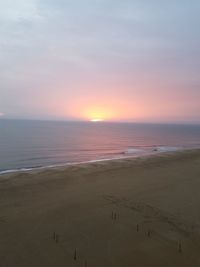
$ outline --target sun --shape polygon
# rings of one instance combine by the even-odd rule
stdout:
[[[105,120],[102,118],[94,118],[89,121],[94,122],[101,122]]]
[[[97,122],[109,121],[114,117],[114,113],[110,110],[112,109],[104,106],[92,105],[93,106],[88,106],[85,110],[83,114],[83,117],[88,121],[93,122]]]

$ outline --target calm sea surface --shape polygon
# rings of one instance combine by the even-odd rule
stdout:
[[[108,123],[102,122],[96,123],[88,122],[71,122],[29,121],[5,120],[0,120],[0,173],[10,170],[26,169],[63,164],[115,158],[131,156],[140,156],[155,153],[183,149],[200,147],[200,125],[166,125],[144,124],[118,123]]]

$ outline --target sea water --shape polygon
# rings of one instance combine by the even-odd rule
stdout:
[[[183,149],[200,148],[200,125],[141,124],[136,123],[82,122],[46,121],[36,121],[10,120],[0,119],[0,173],[10,172],[18,170],[58,166],[83,162],[104,160],[127,157],[137,157],[157,153],[161,153]]]

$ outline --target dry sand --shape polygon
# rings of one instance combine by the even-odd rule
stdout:
[[[0,176],[0,267],[6,267],[53,267],[72,267],[76,266],[99,267],[113,266],[117,267],[170,266],[193,267],[200,266],[200,151],[188,151],[151,157],[144,159],[130,159],[95,163],[58,169]]]

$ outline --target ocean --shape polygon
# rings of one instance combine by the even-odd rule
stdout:
[[[30,170],[36,168],[51,167],[84,162],[104,160],[128,157],[135,157],[183,149],[200,148],[200,125],[177,125],[126,123],[92,122],[37,121],[9,120],[1,119],[0,122],[0,174],[20,170]]]

